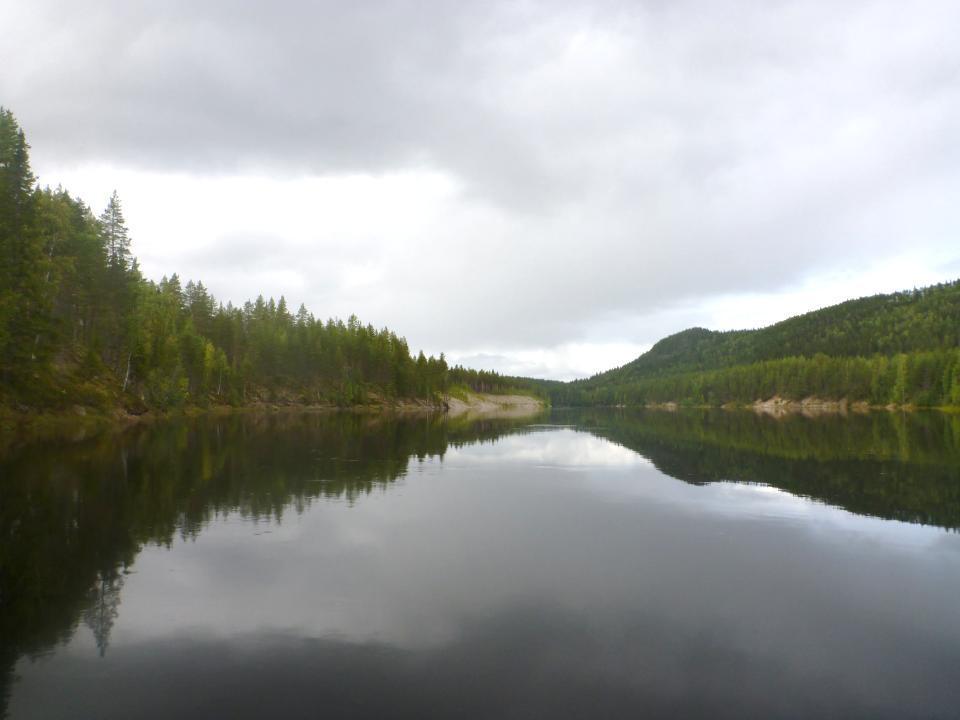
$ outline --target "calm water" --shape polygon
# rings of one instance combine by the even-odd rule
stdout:
[[[746,413],[557,413],[530,421],[389,420],[353,415],[282,415],[176,422],[60,447],[25,448],[0,461],[0,700],[10,718],[409,717],[958,717],[960,703],[960,418],[939,415],[767,419]]]

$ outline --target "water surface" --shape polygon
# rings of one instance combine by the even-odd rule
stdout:
[[[468,423],[439,418],[397,419],[352,415],[274,415],[179,421],[71,445],[23,448],[0,464],[0,666],[7,713],[11,718],[250,717],[634,717],[956,717],[960,693],[960,421],[945,415],[768,418],[747,413],[557,413],[542,418]]]

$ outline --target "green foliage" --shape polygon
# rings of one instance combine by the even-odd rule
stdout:
[[[521,394],[530,395],[547,399],[548,395],[543,381],[517,377],[501,375],[493,371],[479,371],[465,368],[458,365],[448,371],[448,383],[451,388],[459,388],[481,393],[500,395],[507,394]]]
[[[189,383],[180,367],[176,366],[173,370],[167,370],[153,369],[149,371],[144,384],[145,398],[151,406],[164,410],[182,407],[189,400]]]
[[[405,340],[388,329],[377,329],[356,319],[319,321],[302,306],[291,315],[285,299],[259,298],[240,307],[219,304],[200,281],[183,284],[176,274],[157,283],[144,279],[130,250],[130,237],[116,191],[99,217],[63,190],[35,189],[24,135],[10,111],[0,109],[0,402],[35,408],[88,403],[91,387],[114,384],[127,407],[177,408],[186,404],[272,402],[306,402],[348,405],[411,399],[439,402],[448,389],[450,371],[444,357],[412,356]],[[454,369],[455,382],[489,392],[515,391],[521,383],[494,374]]]
[[[11,112],[0,108],[0,403],[41,407],[87,404],[91,379],[102,388],[111,377],[127,407],[175,408],[189,403],[311,402],[344,405],[411,399],[437,401],[454,387],[487,393],[523,393],[548,398],[554,405],[639,404],[673,401],[707,405],[749,402],[774,396],[797,399],[814,396],[880,404],[960,405],[960,282],[856,300],[793,318],[760,330],[717,333],[697,327],[668,337],[631,363],[584,381],[560,384],[447,366],[445,357],[412,356],[405,340],[388,329],[377,329],[356,319],[319,321],[302,306],[292,315],[285,299],[259,298],[240,307],[218,304],[201,282],[182,283],[176,274],[157,283],[144,279],[130,250],[130,238],[116,192],[99,218],[64,190],[36,189],[24,135]]]
[[[36,374],[36,363],[43,360],[40,340],[47,329],[49,297],[46,286],[50,259],[44,254],[44,243],[38,227],[37,214],[38,199],[33,187],[34,179],[29,163],[28,148],[24,134],[10,111],[0,107],[0,381],[26,383]]]
[[[703,405],[752,402],[777,396],[794,400],[815,397],[885,404],[928,406],[956,405],[960,396],[958,373],[960,354],[960,280],[912,291],[859,299],[795,317],[761,330],[716,332],[696,327],[661,340],[648,352],[624,366],[582,381],[548,387],[554,405],[627,405],[670,402]]]
[[[699,328],[690,329],[661,340],[648,352],[621,368],[602,374],[624,380],[663,374],[716,369],[790,357],[812,357],[819,353],[831,356],[866,357],[877,355],[889,356],[921,350],[950,349],[960,345],[960,281],[915,290],[857,299],[791,318],[759,330],[715,332]]]
[[[839,399],[876,405],[911,405],[929,407],[956,405],[960,395],[960,349],[899,354],[893,358],[832,357],[820,354],[812,358],[792,357],[715,370],[664,375],[620,383],[606,382],[593,385],[573,383],[555,388],[552,393],[553,403],[560,405],[636,405],[671,402],[694,405],[719,405],[727,403],[750,403],[776,396],[797,401],[810,397]]]

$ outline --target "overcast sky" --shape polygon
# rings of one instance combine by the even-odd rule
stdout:
[[[302,302],[318,317],[349,316],[396,330],[417,347],[475,366],[556,378],[584,376],[628,361],[662,336],[695,324],[715,328],[753,327],[854,296],[956,279],[960,270],[960,4],[951,0],[903,2],[730,2],[663,0],[624,2],[361,2],[201,0],[130,1],[0,1],[0,103],[12,109],[27,133],[41,184],[62,185],[100,211],[113,188],[121,196],[136,253],[147,275],[201,279],[222,301],[283,294],[294,308]]]

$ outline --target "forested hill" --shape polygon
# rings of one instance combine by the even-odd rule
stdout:
[[[116,192],[99,216],[63,189],[38,188],[31,171],[26,137],[11,112],[0,107],[0,410],[55,410],[73,407],[133,411],[215,403],[243,404],[259,401],[348,405],[413,400],[438,406],[447,392],[458,386],[486,392],[533,392],[529,383],[491,373],[448,367],[443,355],[437,358],[411,353],[405,340],[392,331],[362,324],[355,316],[344,320],[318,320],[303,306],[293,312],[282,297],[277,301],[260,297],[239,307],[217,303],[201,282],[182,283],[176,274],[157,282],[144,278],[131,251],[130,237]]]
[[[635,360],[623,366],[588,379],[550,388],[554,404],[637,404],[671,402],[713,404],[762,400],[776,396],[797,400],[813,396],[878,404],[959,405],[960,397],[960,280],[920,289],[862,298],[794,317],[762,329],[720,332],[695,327],[665,338]]]

